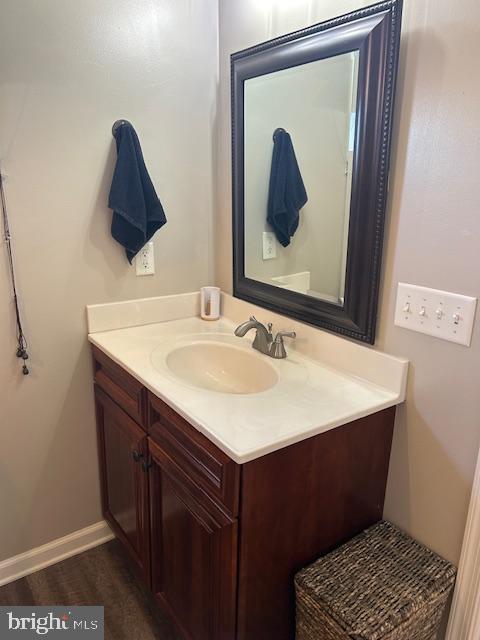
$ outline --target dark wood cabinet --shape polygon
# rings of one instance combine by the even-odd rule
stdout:
[[[295,444],[243,465],[242,480],[241,534],[239,547],[238,640],[293,640],[295,636],[294,594],[293,579],[298,569],[311,563],[382,518],[394,415],[394,408],[383,411]]]
[[[150,572],[150,555],[148,496],[148,476],[145,462],[148,458],[147,434],[112,400],[96,385],[95,392],[100,464],[102,505],[104,516],[117,536],[121,539],[140,572],[149,580]]]
[[[284,448],[242,465],[237,464],[201,433],[109,359],[94,348],[95,386],[103,508],[105,517],[150,586],[159,604],[174,620],[184,640],[294,640],[295,607],[293,577],[298,570],[382,518],[395,409],[390,408]]]
[[[151,543],[152,589],[157,598],[173,616],[186,637],[198,640],[221,640],[235,637],[236,562],[237,554],[237,521],[226,514],[206,496],[200,496],[187,480],[171,474],[169,463],[165,464],[165,457],[162,451],[154,442],[150,441],[151,470],[150,479],[150,496],[152,531]]]

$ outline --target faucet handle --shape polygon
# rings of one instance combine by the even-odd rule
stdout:
[[[290,331],[279,331],[276,335],[274,340],[271,344],[270,349],[270,356],[277,359],[282,359],[287,357],[283,339],[284,337],[295,338],[296,336],[296,332]]]
[[[283,342],[283,338],[286,337],[294,339],[296,338],[296,332],[294,331],[280,331],[276,334],[275,341],[278,343]]]

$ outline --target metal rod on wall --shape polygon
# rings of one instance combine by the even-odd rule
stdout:
[[[4,177],[0,170],[0,196],[2,211],[3,222],[5,243],[8,257],[10,274],[13,293],[13,298],[15,309],[17,331],[16,332],[17,345],[16,356],[23,360],[22,372],[25,376],[30,373],[25,361],[29,358],[27,350],[27,341],[23,329],[19,306],[16,282],[13,255],[10,230],[6,202],[4,187]]]

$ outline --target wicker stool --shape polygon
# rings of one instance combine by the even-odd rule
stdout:
[[[295,579],[297,615],[297,640],[431,640],[435,637],[448,596],[454,584],[456,571],[455,567],[386,521],[382,521],[362,533],[344,545],[298,573]]]

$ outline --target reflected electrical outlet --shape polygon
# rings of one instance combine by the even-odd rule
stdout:
[[[263,260],[268,260],[276,258],[276,243],[275,234],[272,232],[268,232],[264,231],[262,238],[263,241],[262,246],[263,247],[262,254]]]

